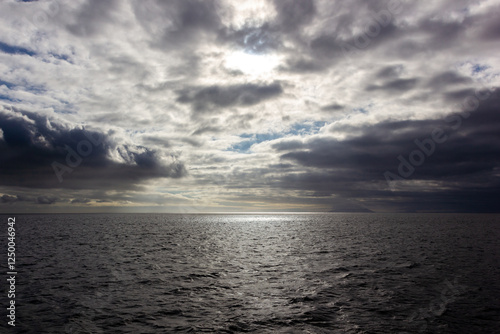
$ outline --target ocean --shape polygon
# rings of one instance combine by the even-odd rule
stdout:
[[[16,217],[16,327],[7,325],[7,284],[4,277],[2,333],[338,333],[500,333],[500,216],[464,214],[333,214],[98,214],[2,215],[5,248],[1,258],[3,274],[7,279],[7,217]]]

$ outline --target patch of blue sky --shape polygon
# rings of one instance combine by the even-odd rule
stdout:
[[[1,86],[5,85],[8,89],[12,89],[16,87],[16,85],[10,82],[4,81],[0,79],[0,86]]]
[[[0,41],[0,52],[10,54],[19,55],[38,56],[39,54],[32,50],[22,47],[13,45]],[[48,55],[58,60],[65,61],[72,64],[71,57],[70,55],[53,53],[49,51]],[[39,59],[45,62],[51,62],[47,59],[44,59],[44,56]]]
[[[50,53],[50,55],[57,59],[62,60],[69,62],[70,62],[70,57],[68,55],[60,54]]]
[[[22,47],[11,45],[0,41],[0,51],[4,53],[11,54],[24,55],[35,56],[36,52],[33,51]]]
[[[0,87],[5,86],[8,90],[3,89],[4,94],[0,94],[0,100],[12,102],[21,102],[21,100],[14,97],[16,93],[21,91],[28,92],[34,95],[42,96],[47,91],[43,86],[31,85],[28,84],[24,86],[22,86],[6,81],[0,80]],[[73,114],[77,112],[77,107],[73,104],[63,100],[59,100],[52,105],[54,112],[61,114]]]
[[[250,153],[249,150],[252,145],[279,138],[283,137],[285,135],[282,133],[259,133],[255,134],[243,134],[238,137],[247,139],[231,146],[228,150],[233,151],[240,153]]]
[[[469,59],[469,60],[458,62],[456,66],[463,74],[467,73],[472,76],[477,77],[483,75],[487,72],[488,69],[491,69],[491,66],[480,62],[478,59]]]
[[[472,71],[475,75],[475,73],[479,73],[484,71],[491,67],[487,65],[475,64],[472,67]]]
[[[28,82],[23,82],[22,84],[18,84],[2,80],[0,80],[0,86],[1,86],[5,85],[9,90],[20,91],[24,91],[35,94],[42,94],[46,92],[46,88],[42,85],[35,85],[31,84]]]
[[[42,85],[37,85],[27,84],[21,87],[28,92],[35,94],[42,94],[47,92],[47,89]]]
[[[18,102],[20,102],[20,100],[6,95],[0,94],[0,101]]]
[[[276,139],[292,135],[309,135],[317,133],[327,122],[321,121],[311,121],[298,123],[293,124],[288,130],[280,133],[275,132],[271,133],[263,133],[251,134],[245,133],[238,136],[245,140],[233,145],[227,150],[236,152],[241,153],[251,153],[250,149],[254,144],[258,144],[266,141],[270,141]]]
[[[493,86],[496,78],[500,75],[500,72],[494,70],[494,68],[490,65],[478,62],[472,62],[472,61],[468,63],[468,71],[470,71],[473,80],[482,85],[489,86]]]
[[[286,133],[285,131],[285,135],[309,135],[317,133],[326,123],[327,122],[321,121],[310,121],[308,122],[296,123],[292,125],[290,129]]]
[[[228,149],[228,151],[232,151],[240,153],[251,153],[249,152],[248,152],[251,146],[257,142],[253,140],[246,140],[233,145]]]
[[[368,114],[370,111],[370,110],[376,105],[372,102],[369,103],[359,107],[352,108],[350,111],[351,111],[348,116],[347,114],[347,118],[350,118],[351,115],[354,115],[358,113],[364,114]]]

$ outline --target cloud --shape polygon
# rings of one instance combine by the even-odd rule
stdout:
[[[472,84],[472,80],[469,78],[452,71],[446,71],[437,75],[430,79],[429,86],[437,88],[444,86],[450,86],[464,84]]]
[[[56,202],[58,199],[57,197],[39,196],[38,198],[37,196],[36,203],[39,204],[48,204],[48,205],[56,203]]]
[[[13,196],[5,194],[4,195],[0,197],[0,201],[3,203],[13,203],[19,200],[18,199],[16,196]]]
[[[220,17],[218,11],[222,4],[216,0],[175,0],[159,1],[151,1],[137,2],[133,4],[134,9],[134,13],[139,23],[151,38],[151,46],[167,50],[174,50],[179,47],[187,46],[191,43],[199,42],[201,38],[209,38],[210,34],[215,37],[221,26]]]
[[[403,70],[403,66],[401,65],[392,65],[384,67],[377,72],[376,77],[379,78],[385,79],[392,78],[398,78]]]
[[[298,55],[289,56],[284,65],[281,65],[280,69],[284,72],[300,73],[319,72],[323,70],[329,66],[326,62],[317,60],[312,60],[311,57]]]
[[[302,141],[301,141],[297,139],[292,139],[294,140],[285,140],[279,141],[279,142],[272,145],[272,148],[278,151],[293,150],[304,148],[305,146]]]
[[[332,111],[343,110],[344,108],[345,107],[341,105],[336,103],[333,103],[322,107],[321,110],[328,111]]]
[[[366,88],[367,91],[378,90],[382,90],[390,92],[401,91],[406,91],[411,89],[417,84],[418,80],[419,79],[413,78],[409,78],[411,79],[398,79],[387,82],[381,85],[368,85]]]
[[[303,143],[296,140],[282,140],[271,146],[278,151],[288,151],[281,155],[282,161],[292,161],[313,170],[295,176],[293,183],[286,176],[283,183],[301,189],[321,191],[325,195],[334,194],[352,198],[385,197],[388,201],[396,195],[406,197],[406,210],[415,210],[419,208],[436,209],[435,206],[422,202],[422,191],[430,198],[435,198],[439,203],[439,198],[448,197],[442,209],[473,211],[480,206],[483,211],[496,211],[496,202],[500,196],[494,194],[500,187],[498,172],[500,148],[497,131],[500,126],[500,117],[498,111],[500,104],[500,96],[496,91],[486,100],[466,119],[462,119],[456,114],[439,120],[387,121],[354,129],[345,128],[341,130],[357,133],[344,140],[333,139],[327,136],[311,139]],[[413,156],[414,160],[423,159],[422,163],[411,167],[415,171],[405,178],[410,190],[395,194],[388,188],[384,178],[384,172],[390,171],[399,176],[398,168],[401,163],[400,156],[408,163],[412,159],[412,152],[422,152]],[[446,138],[442,143],[431,142],[432,134],[437,129],[442,132],[438,138]],[[333,127],[329,129],[334,133],[340,129]],[[370,189],[370,183],[374,188]]]
[[[48,204],[53,204],[60,200],[61,199],[56,196],[46,195],[42,195],[34,198],[30,196],[20,195],[12,195],[4,194],[4,195],[0,197],[0,202],[3,203],[12,204],[21,202],[25,203],[34,204],[43,204],[41,205]]]
[[[177,101],[181,103],[191,104],[195,115],[217,111],[220,108],[226,108],[234,106],[241,106],[246,107],[255,105],[265,100],[281,95],[284,92],[280,83],[274,82],[274,83],[261,85],[255,84],[246,84],[227,86],[220,86],[216,85],[208,87],[198,87],[190,88],[179,91]]]
[[[123,144],[115,142],[112,137],[105,133],[87,130],[83,128],[60,123],[45,116],[12,108],[14,109],[0,111],[0,127],[3,132],[3,139],[0,143],[2,153],[0,172],[9,177],[2,183],[5,185],[44,188],[81,188],[88,189],[106,187],[121,189],[132,188],[138,181],[156,178],[177,178],[186,175],[186,169],[183,163],[177,161],[167,162],[155,151],[142,146]]]
[[[71,204],[87,204],[91,202],[91,200],[87,198],[76,198],[72,200],[71,199]]]
[[[310,0],[299,1],[287,0],[279,1],[281,0],[274,0],[273,2],[275,7],[278,14],[278,23],[282,30],[285,31],[292,30],[311,22],[313,18],[316,13],[316,9],[314,1]]]
[[[89,0],[82,5],[74,16],[74,22],[67,24],[67,29],[73,34],[79,37],[91,37],[103,31],[106,25],[108,25],[111,21],[112,13],[118,8],[119,2],[115,0],[108,0],[104,1],[94,0]]]
[[[497,20],[495,20],[492,16],[487,22],[482,32],[481,33],[481,37],[487,40],[496,40],[500,39],[500,25]]]

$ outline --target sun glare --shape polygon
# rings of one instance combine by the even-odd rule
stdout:
[[[248,75],[257,75],[261,76],[271,72],[279,65],[280,60],[278,56],[274,55],[266,55],[252,54],[244,52],[238,51],[239,52],[234,52],[228,55],[225,62],[225,66],[229,69],[234,70],[238,70]]]

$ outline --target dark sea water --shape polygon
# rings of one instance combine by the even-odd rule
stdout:
[[[500,333],[500,215],[402,214],[317,214],[239,215],[94,214],[90,215],[16,215],[17,266],[16,297],[16,328],[7,327],[6,298],[2,299],[3,319],[0,330],[6,333],[314,333]],[[6,270],[6,253],[1,258],[4,278]],[[7,216],[1,216],[5,230],[2,235],[6,235]]]

